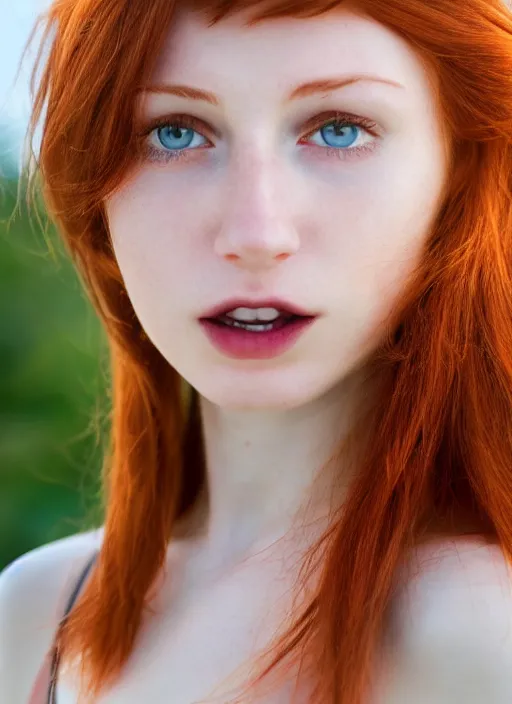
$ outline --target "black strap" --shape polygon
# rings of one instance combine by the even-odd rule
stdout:
[[[57,633],[57,635],[64,624],[67,620],[69,614],[91,569],[95,562],[99,552],[95,552],[92,557],[88,561],[79,578],[71,595],[68,600],[64,614],[60,621]],[[49,688],[48,693],[47,704],[57,704],[56,699],[56,689],[58,670],[60,659],[60,654],[57,645],[57,636],[52,650],[52,662]]]

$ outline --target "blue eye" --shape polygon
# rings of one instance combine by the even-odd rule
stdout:
[[[183,149],[191,146],[194,138],[194,133],[199,134],[193,129],[178,125],[167,125],[157,128],[156,133],[159,140],[164,147],[171,150],[179,149]]]
[[[312,139],[318,133],[320,142],[313,140],[313,144],[321,148],[320,155],[329,157],[335,156],[339,159],[345,159],[372,151],[377,145],[373,130],[377,125],[368,119],[335,111],[330,111],[307,121],[316,128],[308,132],[298,143],[304,145],[308,143],[304,140]],[[165,162],[191,157],[198,147],[213,146],[202,132],[208,132],[208,127],[199,119],[186,115],[174,115],[157,119],[141,135],[150,138],[154,133],[154,140],[144,144],[145,151],[150,161],[161,161]],[[372,137],[369,141],[358,146],[352,146],[362,132]],[[330,116],[330,121],[325,119]]]
[[[156,133],[161,144],[166,148],[171,150],[189,148],[193,141],[193,134],[196,130],[178,125],[167,125],[162,127],[157,128]],[[318,130],[329,146],[343,148],[351,146],[357,137],[360,128],[352,124],[341,124],[331,123]]]
[[[356,139],[361,128],[358,126],[350,123],[344,124],[331,123],[317,130],[328,144],[328,146],[342,148],[350,147]]]

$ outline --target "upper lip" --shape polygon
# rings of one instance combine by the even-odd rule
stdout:
[[[254,300],[238,298],[233,298],[220,303],[210,309],[203,314],[199,319],[215,318],[239,307],[256,308],[275,308],[286,313],[303,317],[315,317],[317,314],[303,309],[296,305],[285,300],[276,298],[260,300]]]

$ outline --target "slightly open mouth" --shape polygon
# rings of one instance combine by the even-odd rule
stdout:
[[[214,318],[210,318],[204,319],[220,327],[226,327],[254,332],[264,332],[278,330],[298,320],[304,320],[308,318],[295,315],[281,315],[272,321],[241,321],[225,315]]]

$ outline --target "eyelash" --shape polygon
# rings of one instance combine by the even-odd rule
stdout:
[[[164,163],[189,158],[191,154],[205,146],[179,149],[158,149],[147,143],[146,139],[151,133],[159,128],[168,127],[192,129],[205,137],[201,130],[207,131],[206,126],[201,120],[185,114],[179,114],[157,118],[150,122],[142,132],[138,134],[138,138],[142,138],[142,148],[143,156],[153,161],[163,161]],[[307,124],[311,128],[301,140],[307,139],[322,128],[334,124],[341,126],[354,125],[363,129],[373,136],[377,136],[375,131],[376,123],[366,118],[351,114],[338,111],[330,111],[308,120]],[[322,147],[318,145],[313,145],[325,152],[327,157],[334,157],[339,159],[356,158],[360,155],[373,152],[377,145],[375,141],[360,146],[343,148],[338,147]]]

